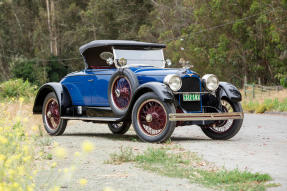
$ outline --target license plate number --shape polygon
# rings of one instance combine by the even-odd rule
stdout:
[[[200,101],[200,94],[183,94],[183,101]]]

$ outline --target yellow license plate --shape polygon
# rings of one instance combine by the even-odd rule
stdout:
[[[190,93],[192,94],[183,94],[183,101],[200,101],[200,94],[194,94]]]

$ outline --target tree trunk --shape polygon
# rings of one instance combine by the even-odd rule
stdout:
[[[48,27],[49,33],[50,46],[50,50],[51,54],[56,56],[58,55],[57,38],[56,34],[55,17],[55,9],[54,0],[46,0],[47,14]]]
[[[3,80],[8,80],[9,78],[9,72],[8,69],[9,71],[7,64],[5,67],[2,61],[1,54],[0,55],[0,81]]]
[[[55,7],[54,0],[51,0],[51,27],[52,31],[53,47],[53,55],[58,56],[58,50],[57,37],[56,24]]]

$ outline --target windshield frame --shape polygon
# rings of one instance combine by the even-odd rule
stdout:
[[[154,60],[156,59],[150,60],[144,60],[146,61],[162,61],[162,63],[159,67],[157,64],[157,66],[150,64],[151,65],[143,64],[128,64],[123,67],[132,67],[141,66],[152,67],[161,68],[165,68],[166,62],[164,56],[164,50],[163,48],[149,49],[141,49],[143,48],[139,49],[138,48],[130,49],[126,49],[122,47],[114,47],[113,45],[112,49],[114,57],[114,63],[118,62],[119,59],[124,57],[120,57],[116,54],[116,50],[120,50],[133,51],[149,51],[156,50],[161,52],[162,59]],[[125,58],[125,59],[129,60],[126,58]],[[140,60],[139,58],[138,60]],[[152,62],[148,62],[150,63]]]

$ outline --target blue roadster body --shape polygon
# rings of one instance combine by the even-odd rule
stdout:
[[[183,68],[166,68],[170,61],[164,59],[163,50],[166,45],[160,44],[131,41],[108,40],[106,41],[93,41],[81,47],[80,52],[84,59],[85,69],[81,71],[68,74],[59,82],[52,82],[45,84],[40,88],[36,97],[33,110],[34,114],[42,114],[45,128],[50,135],[60,135],[64,132],[68,120],[81,120],[89,122],[108,123],[110,130],[116,134],[122,134],[126,132],[132,123],[138,136],[144,141],[153,142],[162,142],[168,139],[176,126],[191,125],[200,125],[205,134],[214,139],[228,139],[234,136],[240,129],[243,118],[242,108],[240,104],[241,94],[234,85],[224,82],[219,82],[215,75],[209,74],[201,76],[187,67]]]
[[[72,73],[63,78],[60,83],[66,88],[71,96],[71,100],[73,105],[82,106],[88,106],[109,107],[108,94],[108,87],[111,76],[118,70],[116,69],[88,69],[78,72]],[[133,72],[137,78],[139,83],[139,86],[150,82],[156,82],[163,83],[164,77],[170,74],[177,74],[181,70],[175,69],[159,68],[138,66],[140,67],[134,67],[128,68]],[[194,78],[198,79],[198,85],[200,88],[201,84],[199,76],[189,69],[184,71],[181,75],[182,78],[189,78],[192,74]]]

